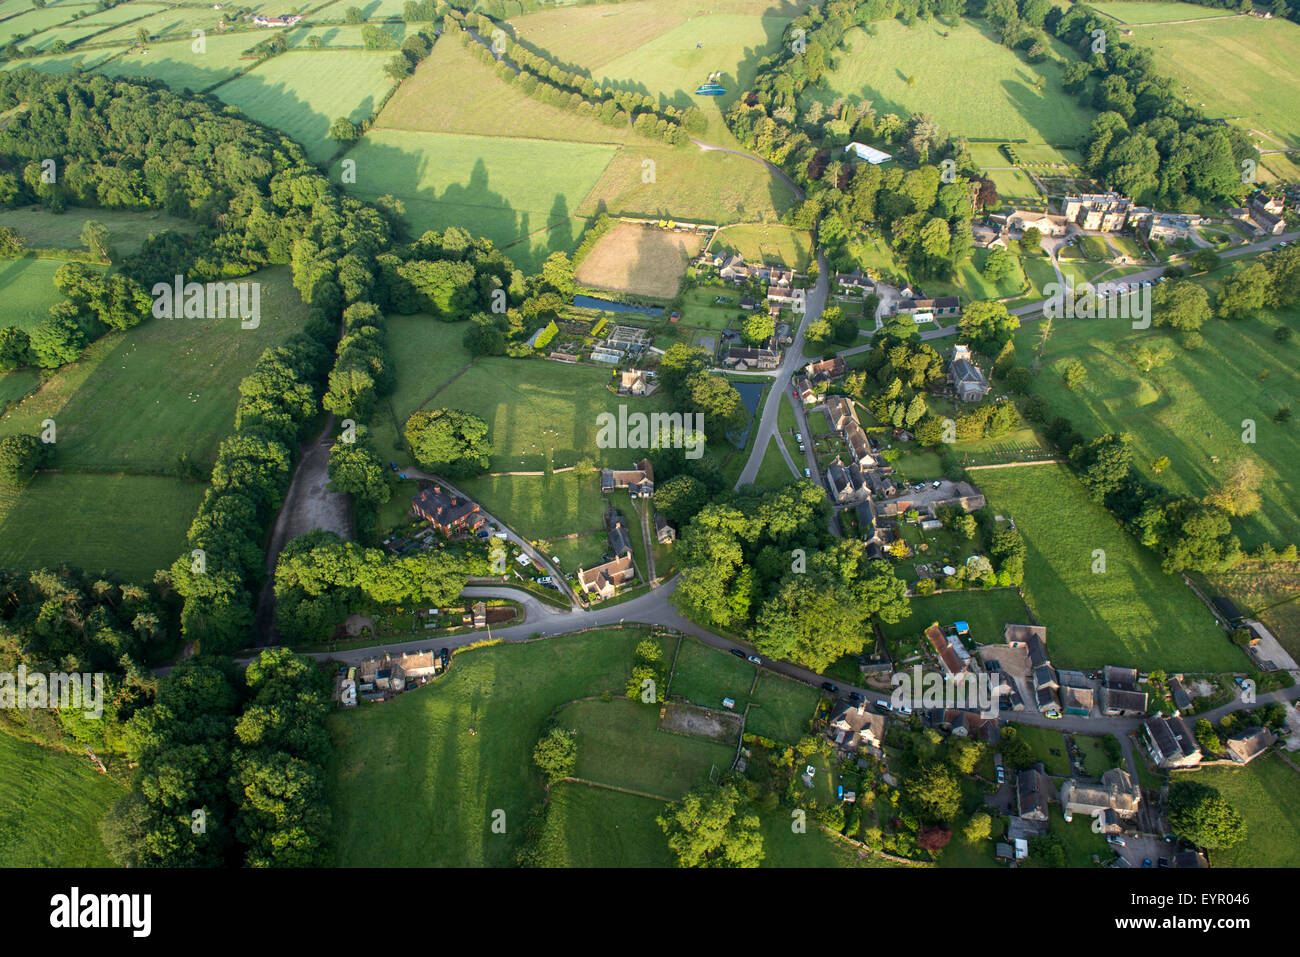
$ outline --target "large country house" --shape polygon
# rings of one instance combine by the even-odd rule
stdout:
[[[486,524],[486,518],[482,515],[478,504],[455,493],[446,491],[439,485],[430,485],[418,493],[412,500],[412,512],[446,535],[450,536],[459,532],[476,530]]]

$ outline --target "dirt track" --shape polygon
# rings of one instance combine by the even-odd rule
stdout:
[[[275,624],[275,598],[273,590],[273,575],[280,551],[292,539],[315,529],[332,531],[349,540],[354,537],[350,497],[346,494],[329,491],[327,469],[330,449],[335,437],[335,421],[332,414],[319,436],[305,445],[285,500],[276,518],[266,555],[267,582],[259,596],[256,618],[256,645],[261,646],[273,645],[280,641]]]

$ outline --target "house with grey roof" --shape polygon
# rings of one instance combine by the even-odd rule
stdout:
[[[960,343],[954,349],[949,363],[947,379],[961,401],[968,402],[980,401],[990,392],[991,386],[986,378],[973,361],[969,346]]]
[[[1144,737],[1153,760],[1162,768],[1192,767],[1201,762],[1203,755],[1191,729],[1181,717],[1169,717],[1155,716],[1147,719],[1143,724]]]

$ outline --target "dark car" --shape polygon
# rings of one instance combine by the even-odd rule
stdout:
[[[393,471],[398,471],[398,467],[396,463],[390,461],[390,466]]]
[[[439,657],[442,669],[446,670],[450,657],[449,649],[444,648],[439,651]]]
[[[833,693],[836,693],[838,690],[837,686],[829,682],[824,682],[821,684],[821,688],[826,691]]]
[[[848,696],[849,701],[857,703],[861,701],[862,697],[859,693],[855,692],[850,692]]]
[[[730,653],[742,659],[747,658],[747,653],[743,650],[738,648],[730,649]]]
[[[1142,868],[1152,868],[1152,861],[1148,858],[1144,858],[1142,864]]]

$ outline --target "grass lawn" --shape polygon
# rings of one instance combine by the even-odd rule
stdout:
[[[1154,51],[1156,72],[1176,80],[1174,90],[1193,106],[1201,106],[1210,118],[1222,117],[1245,129],[1261,132],[1265,148],[1300,147],[1300,115],[1294,107],[1300,100],[1300,75],[1293,66],[1300,57],[1300,24],[1276,17],[1268,21],[1248,16],[1210,17],[1191,23],[1138,25],[1131,41]]]
[[[614,146],[384,129],[373,129],[347,154],[365,174],[359,176],[353,191],[369,200],[390,192],[406,204],[406,217],[415,233],[457,225],[496,242],[524,271],[536,270],[551,251],[572,251],[584,226],[573,214],[615,155]],[[331,178],[339,179],[337,163]]]
[[[630,629],[599,631],[520,644],[494,646],[457,654],[449,672],[428,686],[388,702],[332,715],[327,723],[335,743],[330,792],[340,866],[510,866],[524,839],[526,817],[542,798],[541,779],[531,760],[531,752],[552,710],[576,698],[610,692],[621,694],[632,666],[633,650],[645,632]],[[493,833],[491,816],[498,808],[506,813],[506,833]]]
[[[97,71],[109,76],[139,76],[161,80],[174,90],[205,91],[252,65],[254,61],[240,59],[243,53],[261,38],[247,32],[219,36],[214,32],[205,39],[205,52],[194,52],[192,39],[164,42],[152,42],[145,47],[126,50],[121,55],[96,66]],[[127,26],[128,36],[122,39],[125,44],[136,28]]]
[[[1070,775],[1071,767],[1062,733],[1053,729],[1035,726],[1015,724],[1018,737],[1029,745],[1036,760],[1041,761],[1047,774],[1062,777]]]
[[[468,324],[442,322],[428,315],[393,315],[386,317],[387,347],[395,362],[397,373],[397,385],[389,400],[400,423],[427,401],[458,372],[467,366],[474,357],[461,345]]]
[[[685,636],[676,659],[676,666],[669,692],[673,698],[684,698],[691,703],[704,708],[721,708],[724,696],[734,699],[736,712],[741,713],[750,698],[750,689],[754,682],[756,666],[738,657],[703,644],[693,637]]]
[[[207,485],[159,476],[129,476],[105,474],[41,473],[19,492],[0,486],[0,567],[37,568],[66,562],[92,571],[117,570],[135,581],[149,581],[155,570],[168,566],[186,547],[185,536]],[[85,515],[95,515],[93,523],[82,520]]]
[[[1106,771],[1121,765],[1112,759],[1104,746],[1104,739],[1100,737],[1087,735],[1074,735],[1074,741],[1082,753],[1082,757],[1084,772],[1087,776],[1098,778]]]
[[[346,116],[356,124],[372,116],[395,82],[384,73],[384,65],[394,55],[392,51],[341,50],[329,51],[291,52],[273,57],[213,91],[223,102],[238,108],[251,119],[280,130],[304,147],[309,158],[317,162],[329,159],[341,145],[329,137],[329,128],[334,119]]]
[[[14,228],[22,235],[28,248],[52,248],[85,249],[79,235],[86,221],[94,219],[109,229],[109,249],[119,255],[135,253],[147,238],[168,229],[190,234],[196,230],[196,224],[158,211],[133,212],[103,209],[68,208],[64,213],[55,214],[40,206],[30,206],[24,208],[0,211],[0,227]]]
[[[54,284],[54,276],[58,268],[64,264],[63,260],[51,259],[22,258],[18,259],[0,259],[0,293],[4,302],[4,324],[29,330],[47,316],[50,308],[62,300],[63,296]],[[0,221],[0,225],[8,225],[5,221]]]
[[[820,694],[811,687],[779,676],[771,672],[763,671],[750,702],[751,706],[744,731],[781,742],[793,744],[809,732],[810,722]]]
[[[288,267],[271,267],[247,278],[261,283],[261,322],[257,329],[243,329],[236,320],[148,319],[128,331],[111,333],[94,342],[80,360],[57,371],[37,392],[0,419],[0,435],[39,432],[42,420],[53,417],[57,426],[57,468],[173,470],[182,452],[203,463],[214,462],[218,444],[232,430],[239,383],[265,349],[279,343],[304,324],[307,308],[290,284]]]
[[[1124,23],[1132,25],[1140,25],[1192,19],[1205,19],[1237,15],[1234,10],[1211,8],[1188,3],[1170,2],[1126,2],[1119,0],[1116,2],[1102,2],[1089,5],[1095,9]]]
[[[579,532],[591,532],[602,529],[602,518],[606,503],[599,489],[599,476],[595,473],[579,478],[573,471],[545,476],[486,476],[458,482],[457,486],[480,503],[485,510],[501,518],[528,540],[539,540]],[[577,567],[565,564],[566,573]]]
[[[473,412],[489,424],[494,451],[490,471],[541,471],[549,461],[553,468],[570,466],[586,454],[605,466],[625,468],[643,456],[643,450],[597,448],[598,416],[603,411],[617,416],[619,404],[627,405],[629,411],[667,411],[671,400],[663,393],[637,398],[621,397],[605,387],[610,381],[610,370],[590,364],[574,365],[540,359],[524,361],[499,357],[480,358],[471,368],[444,389],[427,407],[453,407]]]
[[[1025,590],[1031,606],[1048,630],[1048,647],[1055,666],[1070,668],[1096,668],[1108,663],[1154,669],[1216,672],[1236,669],[1245,662],[1240,651],[1230,644],[1199,600],[1177,577],[1162,573],[1155,555],[1142,547],[1100,506],[1092,502],[1077,479],[1062,465],[982,470],[976,479],[994,511],[1014,519],[1027,545]],[[1105,551],[1106,573],[1093,574],[1094,550]]]
[[[1300,867],[1300,774],[1275,755],[1268,755],[1240,768],[1223,766],[1200,769],[1191,775],[1194,780],[1216,788],[1243,817],[1247,826],[1247,837],[1240,845],[1211,853],[1213,867]]]
[[[494,70],[473,57],[460,43],[451,37],[438,41],[431,53],[391,97],[376,123],[377,128],[577,142],[618,144],[640,138],[630,131],[538,101],[497,76]]]
[[[1260,620],[1294,657],[1300,659],[1300,563],[1274,563],[1266,565],[1254,562],[1244,562],[1235,568],[1205,576],[1213,593],[1221,593],[1230,598],[1246,616]]]
[[[0,373],[0,407],[23,396],[39,383],[39,377],[37,373],[29,368]]]
[[[555,718],[561,726],[578,730],[578,759],[574,776],[588,781],[656,795],[674,801],[691,789],[708,783],[710,767],[716,765],[721,772],[731,766],[735,746],[659,730],[659,707],[620,699],[610,701],[581,701],[565,706]]]
[[[1223,480],[1238,460],[1248,457],[1260,466],[1262,506],[1256,514],[1234,519],[1234,528],[1248,549],[1266,541],[1279,545],[1300,540],[1300,491],[1294,464],[1300,456],[1300,432],[1270,420],[1273,414],[1300,394],[1300,340],[1279,345],[1273,334],[1282,325],[1300,332],[1300,309],[1293,308],[1235,322],[1212,320],[1199,329],[1205,343],[1195,351],[1184,350],[1165,330],[1133,330],[1126,320],[1055,321],[1033,390],[1046,399],[1054,415],[1065,415],[1086,438],[1107,432],[1130,432],[1134,437],[1134,466],[1175,493],[1202,497]],[[1173,359],[1147,372],[1129,357],[1130,348],[1165,341],[1172,349]],[[1068,390],[1054,366],[1067,358],[1079,358],[1088,369],[1088,378],[1077,390]],[[1038,345],[1042,323],[1035,323],[1017,335],[1016,345],[1021,364],[1028,364]],[[1255,421],[1255,443],[1243,444],[1243,420]],[[1150,462],[1167,455],[1171,466],[1157,475],[1150,471]]]
[[[61,54],[56,54],[4,61],[0,66],[2,70],[29,68],[41,73],[62,73],[80,69],[89,70],[118,56],[123,51],[115,46],[83,50],[75,50]]]
[[[659,800],[564,781],[552,789],[540,846],[541,863],[548,867],[674,867],[674,859],[656,819],[666,805]]]
[[[122,785],[109,776],[99,774],[87,757],[51,750],[0,731],[0,778],[6,785],[0,792],[0,863],[9,868],[113,867],[100,837],[99,822],[113,803],[126,792]]]
[[[1060,839],[1063,846],[1066,868],[1084,868],[1096,866],[1092,859],[1095,854],[1099,857],[1099,863],[1104,863],[1114,857],[1103,835],[1091,830],[1091,819],[1080,815],[1067,825],[1059,805],[1052,804],[1051,809],[1050,834]],[[1041,857],[1032,852],[1023,864],[1028,867],[1043,867],[1047,866]]]
[[[201,6],[167,6],[161,11],[138,19],[134,19],[94,37],[94,42],[110,42],[124,45],[135,42],[139,28],[146,28],[153,40],[163,37],[184,39],[187,44],[191,42],[192,30],[204,30],[209,42],[219,37],[218,23],[231,14],[213,10],[210,4]],[[251,47],[266,35],[246,31],[239,37],[244,43],[245,48]],[[152,9],[154,5],[147,5],[141,12]]]
[[[29,34],[55,26],[67,20],[75,10],[68,7],[50,6],[42,9],[28,10],[0,21],[0,44],[8,43],[14,37],[25,34]],[[4,14],[15,13],[12,5],[4,10]],[[27,41],[20,41],[21,46],[27,45]]]
[[[602,531],[579,535],[575,538],[554,539],[542,543],[542,550],[549,556],[556,560],[560,568],[565,572],[574,571],[580,567],[586,568],[599,563],[609,547],[607,536]]]
[[[747,261],[781,264],[798,272],[806,272],[812,257],[812,241],[809,232],[777,224],[737,224],[718,231],[710,248],[710,252],[733,252],[744,256]]]
[[[922,646],[929,651],[930,645],[923,637],[923,630],[936,621],[945,627],[961,619],[969,622],[973,644],[1001,643],[1006,623],[1028,623],[1028,616],[1023,602],[1013,588],[951,592],[924,597],[915,597],[910,600],[911,611],[905,619],[895,624],[883,623],[882,628],[887,640],[900,643],[906,649]],[[973,650],[972,645],[963,640],[969,650]]]
[[[1020,139],[1051,144],[1073,144],[1090,122],[1093,114],[1061,89],[1061,65],[1051,57],[1038,64],[1027,64],[1016,53],[1001,46],[991,28],[982,21],[964,21],[951,29],[935,21],[920,21],[911,29],[894,20],[871,23],[874,36],[856,28],[848,37],[849,55],[837,57],[836,68],[809,94],[828,105],[837,95],[872,101],[877,114],[892,113],[905,116],[924,111],[955,136]],[[929,64],[979,64],[977,69],[933,69]],[[1074,56],[1055,40],[1050,40],[1051,49],[1066,61]],[[1033,85],[1040,76],[1046,83],[1041,93]]]
[[[779,439],[774,436],[769,442],[760,467],[754,479],[754,486],[761,488],[775,488],[783,486],[796,478],[791,471],[777,446]]]

